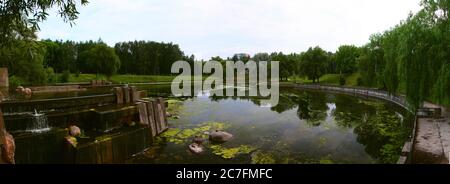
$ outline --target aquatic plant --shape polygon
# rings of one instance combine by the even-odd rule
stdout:
[[[402,147],[404,143],[408,138],[410,132],[408,127],[402,123],[402,119],[398,116],[387,111],[383,106],[377,107],[377,112],[374,116],[370,116],[367,121],[361,124],[355,128],[355,133],[358,134],[358,141],[366,146],[366,151],[375,158],[376,158],[382,163],[396,163],[399,157]]]
[[[169,142],[177,144],[185,144],[190,142],[193,137],[198,136],[206,139],[208,136],[204,133],[216,130],[224,130],[230,127],[231,126],[227,123],[219,122],[206,122],[201,124],[200,124],[192,128],[186,128],[182,129],[178,128],[171,128],[159,136],[162,138],[164,138]]]
[[[220,145],[211,145],[210,148],[215,155],[220,156],[225,159],[230,159],[234,158],[239,154],[249,154],[257,149],[257,148],[247,145],[242,145],[238,147],[232,148],[226,148]]]
[[[261,151],[257,151],[251,155],[252,160],[252,164],[275,164],[276,162],[276,160],[274,159],[272,154],[263,152]]]

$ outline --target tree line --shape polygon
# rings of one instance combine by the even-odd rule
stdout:
[[[450,0],[421,0],[422,9],[414,14],[410,14],[408,18],[389,30],[371,36],[368,43],[362,46],[346,45],[340,46],[334,54],[317,46],[300,53],[285,54],[280,52],[268,53],[259,53],[252,56],[240,54],[224,59],[215,56],[211,60],[221,61],[230,60],[280,61],[280,80],[287,80],[293,76],[307,77],[314,82],[320,82],[321,75],[330,74],[340,74],[341,78],[340,83],[345,84],[345,76],[359,71],[358,85],[379,88],[394,93],[403,92],[413,107],[418,107],[426,100],[432,100],[438,103],[450,105],[450,27],[449,18]],[[26,1],[14,1],[3,3],[1,8],[2,22],[1,29],[0,66],[8,67],[13,81],[23,81],[32,85],[53,82],[58,80],[54,73],[95,73],[110,76],[116,73],[123,74],[154,75],[170,75],[170,69],[173,62],[180,60],[195,61],[195,56],[186,56],[176,44],[170,43],[160,43],[148,41],[137,41],[117,43],[113,48],[100,41],[75,42],[71,41],[53,41],[49,40],[37,41],[34,32],[38,30],[37,23],[46,19],[46,10],[55,5],[60,6],[59,1],[68,5],[61,7],[62,15],[70,22],[77,18],[76,5],[72,0],[54,0],[33,4]],[[17,9],[20,2],[24,11],[36,17],[29,18],[17,15]]]

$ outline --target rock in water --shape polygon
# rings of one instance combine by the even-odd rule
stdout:
[[[1,151],[2,158],[4,162],[7,163],[11,164],[15,164],[15,144],[14,139],[12,135],[5,131],[4,130],[5,145],[2,146],[0,151]]]
[[[193,139],[193,143],[195,143],[199,145],[202,145],[204,141],[204,139],[198,136],[197,136]]]
[[[203,146],[196,143],[193,143],[189,145],[189,149],[192,153],[196,154],[200,154],[204,152],[205,150]]]
[[[233,138],[233,135],[227,132],[219,131],[216,130],[216,131],[209,134],[209,137],[210,141],[218,143],[222,143],[227,142]]]
[[[26,95],[30,96],[31,94],[32,96],[32,90],[29,88],[25,88],[23,93]]]
[[[16,88],[16,92],[20,93],[24,93],[23,92],[25,88],[23,86],[19,86]]]
[[[69,129],[69,134],[74,137],[79,137],[81,135],[81,131],[79,127],[75,126],[70,126]]]

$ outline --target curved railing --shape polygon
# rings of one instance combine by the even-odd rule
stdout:
[[[403,96],[399,96],[393,95],[388,92],[385,91],[372,88],[356,87],[330,86],[332,85],[313,85],[299,84],[295,84],[296,88],[311,89],[318,90],[331,91],[349,94],[361,95],[366,96],[382,99],[396,104],[404,108],[412,113],[414,112],[410,109],[405,97]]]

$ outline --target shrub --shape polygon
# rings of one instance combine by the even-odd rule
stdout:
[[[64,70],[66,71],[63,71],[62,76],[61,74],[60,82],[65,83],[69,82],[70,76],[70,72],[68,70]]]
[[[14,89],[18,87],[18,86],[22,86],[26,84],[25,80],[24,80],[21,78],[16,76],[12,76],[10,77],[9,78],[9,84],[10,88]]]
[[[340,76],[339,83],[341,85],[345,85],[346,83],[346,79],[342,76]]]

